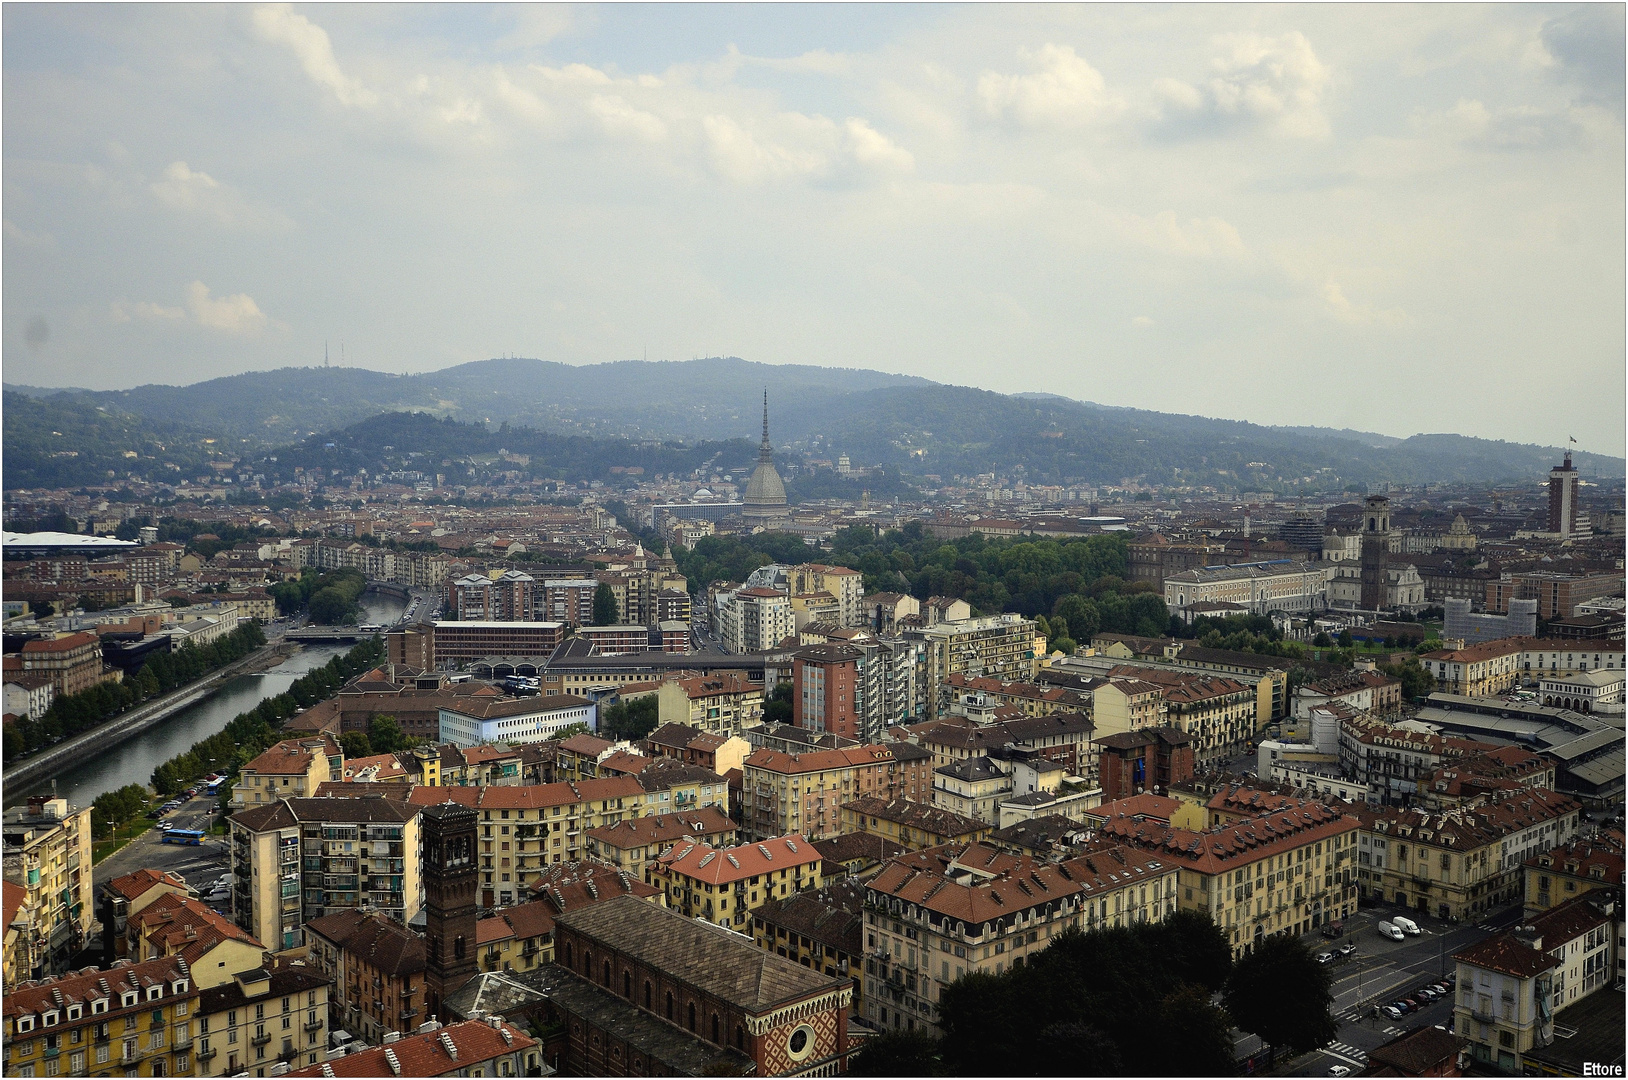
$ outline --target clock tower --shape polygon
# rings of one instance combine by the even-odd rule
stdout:
[[[476,973],[477,812],[470,808],[451,802],[423,809],[420,830],[423,846],[423,877],[426,900],[426,1021],[430,1015],[444,1016],[443,1001]]]

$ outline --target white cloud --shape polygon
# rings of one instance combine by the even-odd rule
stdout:
[[[978,80],[977,95],[985,113],[994,118],[1010,118],[1028,127],[1065,126],[1090,123],[1114,116],[1124,108],[1124,101],[1109,92],[1102,74],[1074,52],[1072,47],[1047,44],[1034,53],[1024,51],[1019,54],[1034,69],[1028,75],[1008,75],[986,70]]]
[[[253,14],[253,25],[263,40],[286,46],[301,62],[308,76],[316,83],[330,90],[341,104],[348,106],[370,106],[378,102],[377,94],[341,70],[326,31],[295,11],[287,4],[271,4],[256,8]]]
[[[1139,315],[1131,318],[1131,325],[1138,329],[1149,329],[1154,328],[1157,324],[1155,320],[1148,316],[1144,315]]]
[[[187,287],[184,307],[163,305],[146,301],[115,300],[110,306],[110,318],[115,322],[143,321],[175,324],[185,322],[239,336],[253,336],[266,329],[272,323],[252,298],[243,293],[212,298],[209,288],[200,281],[194,281]]]
[[[636,108],[619,95],[611,94],[595,94],[588,100],[588,111],[600,121],[607,133],[629,135],[652,142],[665,139],[668,133],[667,125],[653,113]]]
[[[1326,313],[1341,322],[1349,324],[1376,324],[1393,327],[1402,325],[1410,321],[1407,313],[1401,309],[1381,309],[1369,304],[1354,303],[1346,297],[1342,288],[1333,278],[1329,278],[1322,287],[1321,294]]]
[[[10,220],[6,218],[3,222],[3,232],[6,242],[38,250],[56,250],[57,242],[51,233],[42,231],[36,232],[23,229]]]
[[[1147,218],[1132,214],[1123,215],[1121,226],[1129,236],[1145,246],[1170,254],[1203,258],[1241,258],[1249,253],[1237,229],[1220,217],[1191,218],[1184,224],[1179,223],[1174,212],[1167,210]]]
[[[287,217],[275,210],[257,205],[207,173],[193,169],[184,161],[177,160],[168,166],[160,179],[147,186],[148,190],[168,208],[185,213],[197,213],[210,218],[222,225],[252,229],[283,229],[292,225]]]
[[[1570,109],[1548,109],[1525,105],[1491,109],[1478,99],[1461,99],[1453,106],[1444,110],[1416,110],[1410,119],[1410,126],[1418,133],[1433,139],[1499,149],[1530,148],[1545,146],[1577,137],[1583,129]]]
[[[1202,115],[1225,124],[1256,124],[1275,134],[1295,138],[1325,138],[1331,130],[1322,109],[1322,99],[1333,74],[1317,56],[1307,38],[1297,30],[1276,36],[1248,33],[1224,35],[1215,42],[1221,53],[1211,60],[1212,76],[1199,88],[1168,77],[1154,80],[1153,91],[1168,116]]]
[[[806,149],[789,147],[758,139],[729,115],[715,114],[703,117],[702,124],[713,165],[721,176],[739,183],[751,183],[797,175],[812,176],[825,172],[829,164],[825,155]]]
[[[914,159],[910,152],[898,146],[861,119],[849,117],[844,124],[849,152],[859,164],[893,171],[908,172],[914,168]]]

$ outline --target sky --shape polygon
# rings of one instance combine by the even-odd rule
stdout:
[[[873,368],[1006,392],[1043,391],[1109,404],[1281,424],[1311,424],[1399,434],[1450,432],[1624,454],[1626,381],[1624,5],[1025,6],[1021,5],[334,6],[4,4],[0,354],[7,383],[115,388],[333,361],[388,371],[426,371],[500,355],[578,363],[732,355],[754,361]]]

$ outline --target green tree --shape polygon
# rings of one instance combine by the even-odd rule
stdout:
[[[886,1031],[865,1041],[860,1051],[851,1058],[847,1075],[863,1077],[936,1076],[947,1075],[942,1066],[939,1040],[921,1032]]]
[[[659,724],[657,695],[649,694],[630,701],[620,701],[606,709],[601,718],[600,731],[604,737],[614,740],[636,740],[645,738]]]
[[[579,722],[570,725],[550,735],[548,741],[562,741],[579,734],[591,734],[587,724]]]
[[[1353,647],[1354,641],[1349,629],[1342,629],[1338,637],[1338,646],[1343,649],[1348,649]]]
[[[594,592],[592,618],[592,625],[599,626],[615,625],[618,621],[618,608],[615,593],[611,586],[605,583],[600,583]]]
[[[1280,934],[1257,939],[1251,952],[1234,963],[1222,1000],[1237,1027],[1260,1036],[1265,1043],[1306,1053],[1319,1049],[1335,1038],[1339,1028],[1329,1009],[1333,1001],[1329,968],[1316,962],[1307,945],[1298,937]]]
[[[40,600],[31,600],[28,605],[30,612],[38,619],[47,619],[53,617],[55,613],[54,605],[50,601]]]
[[[357,608],[350,598],[337,588],[328,587],[317,591],[310,599],[307,605],[311,621],[315,623],[330,625],[343,624],[353,620]]]
[[[374,754],[392,753],[409,748],[410,741],[405,734],[396,718],[389,714],[381,714],[370,717],[368,731],[368,740]]]
[[[339,741],[347,759],[367,757],[374,753],[367,732],[353,731],[342,734]]]
[[[1313,638],[1312,645],[1317,648],[1332,648],[1334,645],[1334,640],[1325,632],[1321,631]]]
[[[1398,663],[1381,665],[1381,670],[1386,674],[1401,681],[1403,697],[1408,700],[1417,700],[1427,696],[1435,689],[1435,680],[1423,667],[1416,656],[1411,656]]]
[[[791,724],[793,719],[793,684],[787,680],[777,684],[765,700],[762,718],[764,724]]]

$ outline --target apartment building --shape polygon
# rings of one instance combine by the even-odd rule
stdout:
[[[474,809],[480,815],[479,860],[481,907],[512,906],[526,897],[527,884],[550,864],[581,861],[587,854],[587,831],[646,814],[649,795],[635,777],[623,776],[568,783],[474,788],[414,788],[409,801],[417,808],[453,801]]]
[[[1588,840],[1574,839],[1527,860],[1524,865],[1525,881],[1523,893],[1527,918],[1597,890],[1617,890],[1620,896],[1626,885],[1624,846],[1619,836],[1608,833],[1601,833]]]
[[[333,984],[332,997],[336,1023],[354,1036],[375,1045],[389,1032],[410,1033],[428,1017],[423,1016],[427,956],[425,940],[397,921],[372,912],[350,910],[313,919],[306,925],[311,963]]]
[[[196,1076],[271,1076],[271,1069],[315,1065],[326,1059],[331,980],[312,966],[296,962],[256,967],[235,973],[224,982],[201,991],[197,1008]]]
[[[1098,737],[1168,726],[1168,707],[1165,702],[1164,686],[1134,677],[1117,677],[1108,679],[1091,690],[1093,701],[1092,720]]]
[[[848,738],[863,739],[866,727],[861,688],[861,670],[866,660],[865,651],[849,645],[828,643],[808,646],[797,651],[793,658],[793,725],[810,730],[834,733]]]
[[[65,800],[33,796],[23,805],[3,812],[3,857],[7,881],[23,890],[18,909],[27,919],[14,944],[14,961],[21,979],[34,979],[66,971],[73,956],[85,945],[90,924],[95,918],[91,845],[91,809],[73,807]]]
[[[88,690],[104,681],[118,679],[121,673],[114,669],[104,669],[103,656],[99,638],[92,632],[77,632],[51,638],[25,641],[17,655],[21,672],[41,675],[51,681],[54,696],[58,698]]]
[[[435,666],[454,666],[487,657],[547,657],[564,639],[565,623],[487,620],[483,621],[438,621],[433,624],[433,643]]]
[[[922,662],[923,696],[931,716],[946,712],[947,682],[953,673],[969,677],[989,677],[1007,681],[1032,681],[1038,669],[1040,652],[1035,621],[1012,613],[946,622],[907,631],[905,639],[923,642]]]
[[[411,920],[420,907],[420,860],[418,852],[418,807],[398,799],[317,797],[285,800],[243,810],[231,816],[232,920],[275,951],[298,947],[303,942],[303,926],[313,919],[364,906],[402,922]]]
[[[1422,800],[1437,772],[1446,765],[1495,750],[1498,745],[1458,737],[1446,736],[1401,727],[1373,718],[1357,717],[1342,721],[1338,738],[1338,755],[1342,769],[1368,788],[1368,801],[1381,804],[1410,804]]]
[[[740,767],[753,748],[750,742],[742,736],[723,736],[700,731],[692,723],[670,722],[664,723],[648,735],[644,742],[645,751],[653,756],[675,760],[708,769],[721,775]]]
[[[932,789],[931,754],[919,747],[898,742],[840,749],[790,753],[766,748],[755,751],[743,761],[741,833],[748,841],[795,833],[817,840],[842,832],[841,805],[856,798],[871,796],[886,800],[905,798],[920,802],[930,802]]]
[[[1108,708],[1108,727],[1095,712],[1093,718],[1105,735],[1120,730],[1138,730],[1147,726],[1172,726],[1189,734],[1198,769],[1216,768],[1248,751],[1264,722],[1259,713],[1259,696],[1255,688],[1228,676],[1128,665],[1109,670],[1107,684],[1092,693]],[[1161,689],[1159,700],[1149,702],[1147,692],[1133,693],[1121,680],[1150,684]]]
[[[863,971],[863,906],[865,893],[863,883],[850,879],[825,884],[821,888],[766,902],[752,912],[752,936],[760,948],[829,976],[850,978],[854,984],[853,1012],[863,1015],[862,979]]]
[[[252,970],[260,965],[265,950],[261,942],[198,900],[180,893],[163,893],[126,919],[125,953],[132,961],[174,955],[185,958],[200,989],[206,989],[229,980],[236,972]]]
[[[554,961],[554,916],[624,895],[632,895],[661,905],[666,900],[662,891],[632,874],[589,862],[552,864],[531,884],[531,892],[540,899],[494,910],[493,914],[479,919],[476,926],[477,959],[481,972],[525,972]]]
[[[660,684],[658,692],[658,717],[661,724],[684,724],[698,731],[727,738],[741,735],[744,730],[761,722],[765,695],[763,684],[751,682],[743,671],[723,670],[707,675],[668,680]]]
[[[1623,595],[1624,579],[1621,573],[1572,574],[1549,571],[1528,571],[1502,574],[1498,580],[1486,582],[1485,599],[1487,611],[1504,613],[1512,599],[1536,600],[1538,607],[1537,614],[1542,621],[1574,615],[1577,605],[1601,596]]]
[[[986,839],[996,828],[990,820],[977,820],[931,805],[904,799],[885,800],[867,796],[842,804],[843,834],[864,833],[880,837],[913,851],[950,843],[970,843]]]
[[[807,839],[800,835],[787,835],[721,849],[696,840],[682,840],[646,866],[649,883],[662,890],[667,907],[683,915],[732,928],[748,927],[752,912],[767,902],[821,887],[823,857]]]
[[[1009,854],[984,843],[946,845],[896,857],[865,882],[863,1014],[868,1023],[883,1030],[938,1032],[938,1003],[945,987],[971,972],[1001,973],[1045,949],[1054,937],[1069,929],[1089,930],[1160,921],[1177,909],[1177,867],[1161,854],[1115,846],[1055,863]]]
[[[1275,811],[1256,818],[1201,830],[1171,827],[1120,815],[1105,821],[1098,833],[1101,839],[1155,854],[1180,871],[1180,907],[1205,912],[1224,931],[1236,957],[1251,949],[1256,941],[1272,934],[1302,934],[1355,913],[1359,897],[1354,873],[1359,822],[1320,803],[1304,801],[1293,807]]]
[[[199,994],[184,957],[168,956],[136,963],[122,963],[107,969],[86,969],[43,983],[27,980],[4,997],[5,1043],[4,1072],[9,1076],[91,1075],[186,1076],[194,1074],[193,1020],[198,1011]]]
[[[948,697],[947,710],[950,714],[972,714],[975,710],[1015,706],[1027,716],[1041,716],[1063,711],[1088,712],[1091,707],[1090,693],[1063,686],[1046,686],[1024,682],[1004,682],[998,679],[966,676],[956,672],[946,680]]]
[[[1614,972],[1611,957],[1616,935],[1612,920],[1582,897],[1535,918],[1531,923],[1485,939],[1453,954],[1456,970],[1454,1025],[1456,1033],[1468,1040],[1473,1061],[1506,1073],[1521,1074],[1526,1053],[1548,1046],[1556,1039],[1555,1013],[1579,998],[1613,982]]]
[[[516,745],[545,742],[558,732],[577,724],[585,724],[592,730],[598,725],[598,709],[596,701],[568,694],[551,694],[515,699],[468,698],[456,706],[442,706],[439,710],[439,741],[464,748],[493,743]]]
[[[1523,650],[1519,639],[1507,638],[1483,643],[1456,650],[1436,650],[1421,654],[1419,660],[1426,672],[1435,678],[1437,691],[1468,696],[1495,696],[1519,687],[1522,681],[1521,656]]]
[[[639,880],[646,880],[645,870],[664,851],[681,841],[693,839],[717,847],[732,845],[736,839],[737,827],[721,806],[709,806],[680,813],[667,813],[626,819],[587,831],[587,856],[622,870]]]
[[[1353,812],[1362,823],[1355,879],[1363,894],[1379,901],[1396,903],[1442,918],[1473,919],[1520,899],[1525,877],[1523,863],[1574,838],[1581,819],[1581,805],[1571,798],[1543,790],[1525,790],[1517,794],[1439,813],[1399,808],[1379,810],[1358,807]]]
[[[801,564],[788,569],[788,587],[790,595],[828,594],[836,601],[840,626],[863,626],[866,622],[864,606],[863,577],[860,572],[849,568],[819,564]]]
[[[314,796],[320,784],[344,777],[343,750],[329,736],[278,742],[241,768],[238,780],[233,784],[231,805],[235,809],[273,802],[283,798],[302,798]]]

